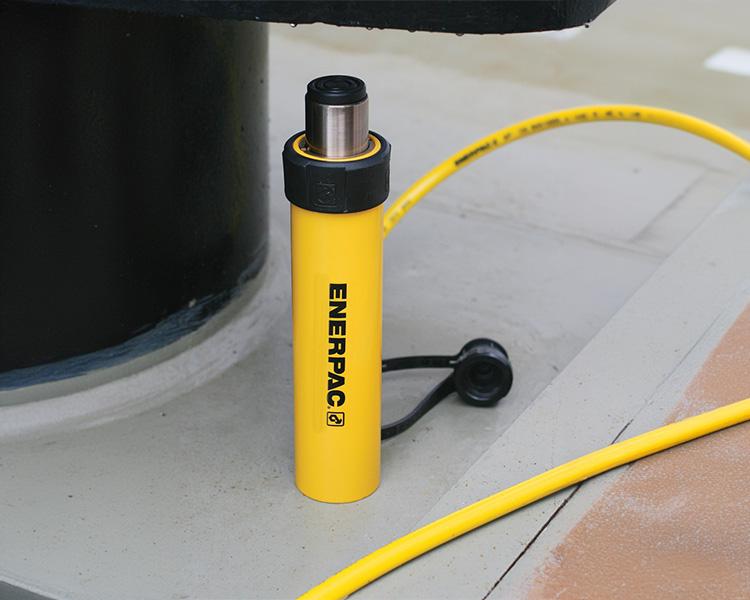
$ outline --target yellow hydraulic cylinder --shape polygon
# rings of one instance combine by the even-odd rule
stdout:
[[[305,496],[324,502],[352,502],[368,496],[379,486],[380,472],[383,203],[387,197],[390,148],[384,138],[367,130],[367,98],[363,81],[352,77],[330,76],[311,81],[306,98],[307,131],[291,137],[284,149],[285,192],[291,203],[292,288],[294,384],[295,462],[296,485]]]
[[[382,242],[382,206],[359,212],[335,215],[313,212],[291,205],[295,424],[295,457],[297,486],[308,497],[329,502],[346,502],[358,500],[372,493],[379,485],[380,461]]]

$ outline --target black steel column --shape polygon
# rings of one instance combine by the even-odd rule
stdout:
[[[265,255],[267,236],[267,111],[266,88],[267,42],[265,25],[197,17],[160,16],[95,9],[0,2],[0,373],[35,366],[114,347],[143,334],[177,314],[179,323],[160,339],[148,338],[149,349],[197,326],[224,303],[242,281],[257,274]],[[122,355],[139,351],[135,344]]]

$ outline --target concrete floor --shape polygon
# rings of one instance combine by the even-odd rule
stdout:
[[[650,428],[676,403],[680,364],[701,364],[701,341],[741,295],[745,281],[747,191],[733,193],[748,172],[747,164],[721,150],[677,132],[635,125],[596,124],[548,133],[505,148],[440,186],[398,226],[386,243],[384,279],[384,354],[453,353],[471,337],[492,336],[509,348],[516,374],[514,390],[495,410],[471,409],[450,398],[407,433],[383,444],[383,482],[377,494],[352,506],[328,506],[306,500],[295,491],[291,471],[291,383],[288,275],[288,208],[281,189],[280,149],[286,137],[303,126],[302,98],[307,80],[332,71],[358,74],[369,83],[373,127],[393,142],[392,187],[394,196],[434,163],[478,137],[511,122],[546,110],[605,100],[653,103],[690,111],[737,130],[750,129],[744,101],[750,90],[750,78],[705,71],[701,61],[723,46],[742,44],[744,2],[727,2],[725,18],[710,3],[619,1],[589,28],[572,37],[549,34],[500,38],[351,30],[317,26],[272,26],[270,71],[273,241],[272,264],[260,304],[242,302],[174,357],[44,388],[48,402],[0,408],[0,579],[57,598],[287,598],[298,594],[363,554],[433,518],[580,453],[610,442],[650,401],[658,407],[635,425]],[[366,589],[362,597],[440,598],[518,597],[556,542],[594,500],[605,485],[595,481],[590,494],[580,494],[561,513],[562,495],[457,541]],[[384,388],[384,419],[401,414],[434,380],[434,374],[388,376]],[[89,411],[70,417],[69,408],[85,402]]]

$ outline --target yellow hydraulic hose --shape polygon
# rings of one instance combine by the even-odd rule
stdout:
[[[410,210],[431,190],[448,177],[477,159],[509,143],[537,133],[564,126],[597,121],[633,121],[660,125],[681,130],[704,138],[750,160],[750,143],[724,129],[698,118],[666,109],[633,105],[592,105],[566,109],[537,116],[499,130],[474,142],[439,164],[415,182],[390,206],[384,217],[384,235],[386,236],[403,217]]]
[[[330,600],[343,598],[392,570],[429,551],[468,532],[563,489],[612,469],[705,435],[750,420],[750,398],[714,410],[667,425],[580,457],[506,489],[437,520],[398,539],[364,557],[301,596],[305,600]]]
[[[398,539],[362,558],[301,596],[305,600],[333,600],[345,597],[396,568],[425,553],[468,532],[561,490],[617,467],[720,430],[750,420],[750,398],[667,425],[585,455],[499,492],[433,522]],[[562,126],[595,121],[633,121],[656,124],[683,130],[714,142],[750,161],[750,143],[721,128],[702,120],[670,110],[650,107],[622,105],[600,105],[568,109],[539,116],[500,130],[470,145],[438,165],[408,188],[387,211],[383,221],[385,235],[435,186],[469,163],[508,143],[539,132]]]

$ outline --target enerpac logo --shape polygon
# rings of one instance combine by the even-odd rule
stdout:
[[[328,375],[326,403],[328,410],[326,420],[328,426],[342,427],[345,423],[344,407],[346,400],[345,384],[346,358],[346,325],[347,283],[329,283],[329,292],[328,347],[327,351]],[[329,409],[338,409],[335,413]]]
[[[329,411],[327,414],[327,422],[328,426],[336,427],[340,427],[344,426],[345,422],[345,414],[342,412],[337,412]]]

